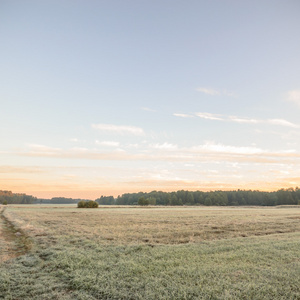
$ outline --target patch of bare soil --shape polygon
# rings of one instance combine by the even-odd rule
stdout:
[[[31,245],[27,237],[22,231],[17,229],[3,214],[5,208],[0,208],[0,264],[8,260],[22,255],[27,253],[30,249]]]

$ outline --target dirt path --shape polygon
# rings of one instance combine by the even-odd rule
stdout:
[[[26,253],[30,250],[30,244],[28,239],[22,231],[16,229],[10,221],[5,218],[4,213],[5,208],[0,207],[0,264],[9,259],[17,257]]]

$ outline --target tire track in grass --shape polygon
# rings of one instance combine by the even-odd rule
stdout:
[[[5,217],[4,212],[6,208],[1,207],[0,210],[0,264],[8,260],[28,253],[31,248],[31,243],[28,237],[22,230],[17,228],[14,224]]]

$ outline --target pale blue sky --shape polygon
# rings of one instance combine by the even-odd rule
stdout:
[[[269,189],[300,185],[300,119],[300,1],[295,1],[54,1],[4,1],[0,1],[0,109],[1,113],[0,150],[0,188],[47,197],[59,195],[95,198],[102,194],[119,194],[132,191],[151,190],[254,188]]]

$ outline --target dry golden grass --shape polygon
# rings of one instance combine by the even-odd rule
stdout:
[[[24,230],[37,239],[41,239],[54,243],[60,238],[91,239],[103,244],[172,244],[197,243],[206,240],[226,239],[237,237],[245,237],[276,234],[300,231],[300,209],[296,207],[285,208],[247,207],[157,207],[150,208],[128,207],[101,207],[97,209],[80,209],[73,207],[19,206],[11,207],[5,214]]]
[[[236,207],[155,207],[151,208],[129,207],[102,207],[98,209],[79,209],[69,206],[49,206],[30,205],[26,206],[9,206],[5,211],[6,217],[30,236],[34,246],[27,254],[0,265],[0,299],[16,299],[32,300],[49,299],[79,300],[90,299],[217,299],[244,300],[263,299],[271,300],[292,299],[300,299],[300,261],[300,207],[276,208],[251,207],[246,208]]]

